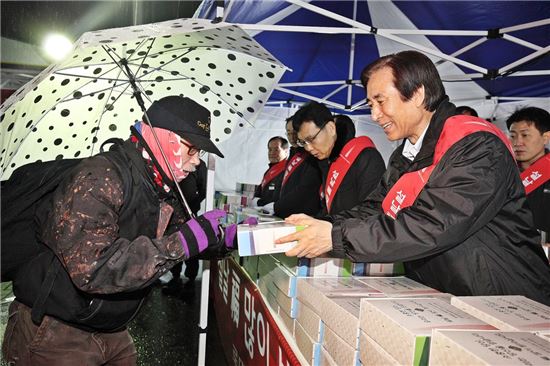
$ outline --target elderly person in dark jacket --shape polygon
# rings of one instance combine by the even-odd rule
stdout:
[[[36,212],[38,245],[44,249],[19,270],[13,282],[16,299],[12,302],[2,349],[6,362],[26,365],[131,365],[136,363],[136,351],[126,326],[138,311],[152,284],[175,264],[225,242],[218,222],[225,214],[221,210],[210,211],[194,219],[185,216],[174,193],[175,185],[196,169],[202,150],[223,156],[210,139],[210,111],[188,98],[169,96],[154,102],[146,113],[151,123],[139,122],[133,126],[130,139],[113,145],[110,151],[82,160],[68,172],[51,197],[40,204]]]
[[[360,205],[320,221],[303,215],[287,217],[288,222],[308,226],[305,230],[280,238],[278,242],[299,241],[286,255],[313,257],[329,252],[334,256],[347,257],[355,261],[378,262],[404,261],[407,276],[433,288],[456,295],[523,295],[550,306],[550,268],[540,244],[540,236],[534,228],[531,214],[526,203],[525,194],[510,144],[504,134],[493,125],[476,117],[455,116],[455,106],[448,101],[441,80],[433,63],[424,55],[415,51],[405,51],[380,58],[362,71],[362,78],[373,117],[391,141],[404,139],[403,143],[391,156],[388,168],[376,190]]]
[[[298,110],[293,118],[293,127],[298,133],[297,143],[318,160],[322,175],[323,213],[334,214],[353,207],[363,201],[367,196],[377,185],[385,169],[383,158],[376,149],[372,141],[366,136],[355,137],[355,129],[352,123],[336,123],[335,118],[325,105],[315,102],[310,102]]]

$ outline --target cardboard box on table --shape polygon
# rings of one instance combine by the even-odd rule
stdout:
[[[313,340],[305,331],[298,322],[295,322],[294,336],[296,344],[298,345],[298,348],[306,360],[312,365],[316,366],[320,364],[321,352],[321,344]]]
[[[340,337],[328,327],[326,327],[324,333],[322,344],[322,347],[325,348],[328,353],[336,363],[337,365],[344,366],[355,366],[360,364],[359,357],[359,353],[356,346],[351,346],[348,344]]]
[[[362,331],[385,350],[399,363],[403,365],[427,365],[428,359],[431,330],[436,328],[453,329],[495,330],[495,328],[451,305],[448,300],[439,298],[397,298],[373,299],[363,298],[361,304],[360,327]]]
[[[349,259],[333,258],[327,258],[321,257],[308,259],[304,258],[288,257],[283,254],[273,254],[273,257],[298,277],[340,277],[363,276],[396,276],[404,274],[404,266],[400,263],[373,264],[369,263],[352,263]]]
[[[540,366],[548,366],[550,362],[550,341],[529,332],[483,331],[461,330],[447,330],[435,329],[432,334],[430,357],[430,365],[437,366],[457,365],[472,366],[484,365],[507,366],[525,365]]]
[[[443,294],[435,289],[431,288],[413,280],[403,276],[396,277],[354,277],[369,286],[381,292],[386,297],[403,297],[422,296],[439,294]]]
[[[383,296],[382,292],[352,277],[345,278],[298,278],[297,283],[297,298],[312,309],[319,315],[321,315],[322,304],[328,296],[343,296],[364,297]]]
[[[329,353],[327,351],[324,347],[321,346],[321,355],[320,366],[339,366]]]
[[[283,221],[270,222],[260,223],[256,225],[239,224],[237,228],[238,251],[240,256],[251,256],[286,252],[294,246],[297,242],[291,242],[283,244],[275,244],[275,240],[279,238],[290,234],[302,229],[304,227],[288,224]]]
[[[384,349],[362,331],[360,331],[359,344],[360,360],[363,365],[392,366],[399,366],[399,363]]]
[[[314,311],[311,307],[297,299],[297,306],[296,321],[312,339],[316,342],[321,342],[323,337],[324,328],[324,324],[322,320],[320,315]]]
[[[451,299],[451,304],[495,327],[500,330],[515,331],[550,332],[550,307],[530,299],[523,296],[459,296]]]

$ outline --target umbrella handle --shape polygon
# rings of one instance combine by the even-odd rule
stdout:
[[[194,218],[195,216],[191,210],[189,205],[183,194],[183,193],[178,183],[177,183],[175,175],[161,146],[160,141],[151,123],[147,114],[143,99],[142,100],[141,92],[138,87],[136,83],[134,74],[131,71],[128,65],[128,61],[124,58],[120,60],[120,64],[124,67],[126,75],[133,90],[133,94],[144,115],[144,122],[151,128],[152,134],[158,146],[160,152],[173,180],[175,186],[178,193],[177,196],[183,206],[186,213],[189,218]]]

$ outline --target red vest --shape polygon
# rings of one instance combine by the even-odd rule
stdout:
[[[521,173],[521,178],[527,195],[528,195],[550,179],[550,152],[539,159],[533,164],[528,168]]]
[[[398,212],[402,209],[412,205],[428,181],[432,172],[435,168],[445,153],[456,143],[465,137],[473,133],[482,131],[492,133],[501,139],[513,156],[513,151],[510,142],[504,133],[492,124],[480,118],[463,115],[459,115],[448,118],[445,122],[443,129],[435,147],[433,164],[422,169],[404,174],[394,185],[387,194],[382,203],[383,212],[387,215],[395,219]]]
[[[264,189],[266,185],[270,182],[281,173],[285,169],[286,161],[287,160],[283,160],[279,162],[270,167],[268,171],[264,174],[261,184],[262,189]]]
[[[349,169],[353,164],[358,155],[366,148],[375,148],[374,144],[370,138],[366,136],[361,136],[352,139],[346,143],[338,157],[330,166],[325,185],[324,193],[328,212],[330,212],[332,201],[338,189]]]
[[[296,152],[288,162],[286,165],[286,167],[282,183],[282,186],[284,186],[288,180],[289,178],[296,170],[305,160],[307,157],[307,152],[302,150],[297,152]]]

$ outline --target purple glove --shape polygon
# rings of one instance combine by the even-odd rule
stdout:
[[[225,211],[217,209],[215,210],[209,211],[197,217],[186,222],[181,228],[179,233],[183,248],[188,258],[193,257],[202,252],[210,245],[214,246],[218,244],[221,238],[221,234],[219,226],[219,219],[223,218],[227,215]]]
[[[227,248],[232,249],[236,248],[237,244],[235,238],[236,238],[237,226],[236,224],[232,224],[225,228],[225,244]],[[252,225],[256,225],[259,223],[258,222],[257,218],[253,217],[248,217],[242,222],[240,223],[245,224]]]

